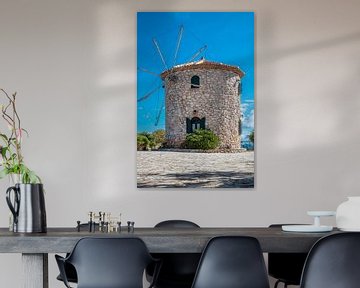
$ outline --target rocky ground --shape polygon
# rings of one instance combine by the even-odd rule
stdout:
[[[137,188],[150,188],[154,187],[161,188],[171,188],[175,187],[180,188],[250,188],[254,187],[254,152],[250,151],[235,153],[197,153],[181,152],[159,151],[137,151]]]

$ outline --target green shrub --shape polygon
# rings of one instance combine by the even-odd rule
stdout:
[[[154,139],[155,147],[158,148],[162,147],[165,142],[166,142],[165,135],[165,130],[161,129],[162,130],[157,130],[152,133],[153,139]]]
[[[140,151],[149,150],[150,148],[150,142],[148,138],[145,135],[139,134],[137,136],[137,150]]]
[[[208,129],[199,129],[194,132],[187,135],[185,141],[184,146],[189,149],[195,149],[208,150],[217,148],[219,146],[220,142],[219,138],[215,133]]]
[[[137,150],[145,150],[158,149],[164,145],[165,141],[165,130],[157,130],[151,133],[147,132],[142,132],[137,134]]]

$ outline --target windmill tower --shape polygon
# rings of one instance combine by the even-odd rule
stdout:
[[[191,133],[200,128],[205,129],[209,129],[219,136],[220,140],[220,147],[227,149],[239,149],[241,136],[241,112],[240,107],[241,79],[245,73],[238,67],[201,59],[200,61],[192,62],[175,66],[161,73],[165,86],[165,128],[168,145],[174,147],[180,147],[185,139],[187,134]]]

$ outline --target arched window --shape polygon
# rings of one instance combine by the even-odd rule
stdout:
[[[205,129],[205,117],[200,119],[201,118],[195,117],[191,118],[186,118],[186,129],[187,133],[192,133],[199,129]]]
[[[199,88],[200,86],[200,77],[196,75],[195,75],[191,77],[191,88]]]

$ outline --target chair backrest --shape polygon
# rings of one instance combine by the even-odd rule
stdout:
[[[70,263],[75,267],[78,278],[78,288],[100,287],[103,288],[142,288],[144,270],[153,260],[149,253],[145,244],[140,238],[82,238],[77,243],[67,260]]]
[[[360,232],[349,232],[347,233],[343,233],[333,234],[322,238],[316,242],[310,251],[307,260],[306,260],[300,287],[305,288],[356,288],[360,287]]]
[[[163,287],[190,287],[193,281],[200,258],[201,254],[199,253],[160,253],[155,255],[155,257],[162,260],[162,266],[157,280],[156,287],[162,288]],[[200,226],[193,222],[186,220],[168,220],[157,223],[154,228],[168,228],[172,229],[181,228],[200,228]],[[152,271],[149,269],[147,274],[152,275]]]
[[[195,277],[192,288],[268,288],[269,284],[265,264],[260,245],[256,238],[244,236],[221,236],[210,239],[202,255]]]
[[[154,227],[157,228],[200,228],[200,226],[193,222],[186,220],[166,220],[156,224]]]
[[[268,253],[268,271],[269,275],[289,285],[299,285],[300,283],[301,276],[304,265],[307,255],[307,253]],[[282,225],[291,225],[289,224],[270,224],[269,228],[281,228]]]

